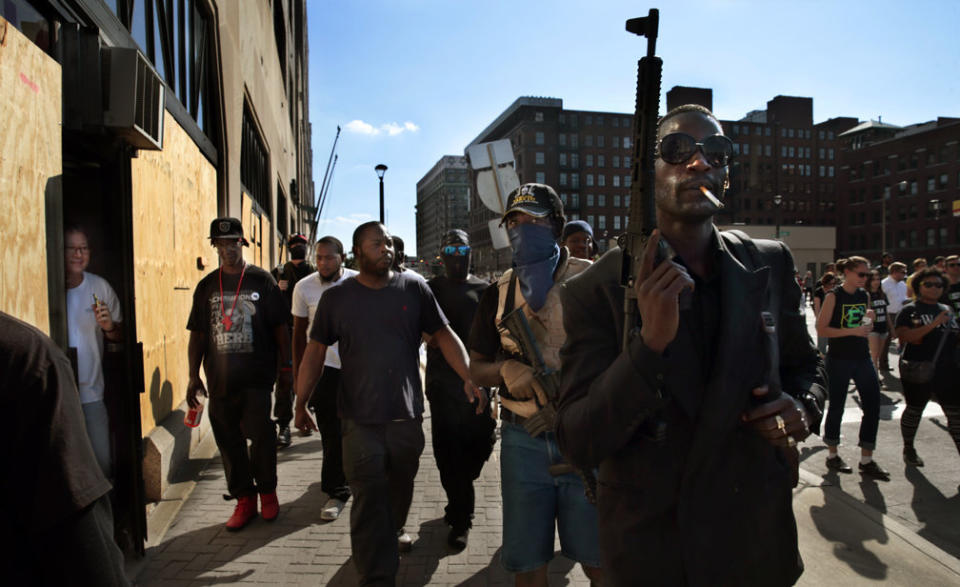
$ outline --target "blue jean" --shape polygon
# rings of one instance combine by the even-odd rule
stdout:
[[[874,451],[879,423],[880,399],[880,387],[877,373],[869,356],[859,359],[842,359],[826,356],[826,367],[829,389],[829,404],[823,438],[824,443],[830,446],[837,446],[840,442],[840,431],[849,382],[852,378],[860,395],[863,413],[859,433],[859,446],[864,449]]]
[[[84,416],[87,433],[97,461],[106,479],[112,479],[112,463],[109,418],[105,404],[103,400],[86,403],[81,405]]]
[[[545,565],[554,557],[554,527],[558,530],[562,553],[568,558],[585,566],[600,567],[598,516],[596,507],[587,501],[582,481],[576,474],[570,473],[553,477],[548,470],[551,465],[564,462],[558,448],[555,435],[549,431],[535,438],[530,436],[522,426],[506,421],[502,422],[501,458],[501,476],[503,499],[503,546],[500,560],[507,571],[515,573],[533,571]]]

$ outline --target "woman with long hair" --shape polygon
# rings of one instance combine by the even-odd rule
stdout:
[[[863,413],[859,433],[859,445],[861,449],[859,473],[882,480],[889,480],[889,473],[878,465],[872,458],[875,447],[879,420],[880,390],[877,372],[871,359],[867,338],[873,327],[874,312],[869,307],[869,296],[863,288],[870,274],[867,260],[861,256],[838,261],[837,267],[844,277],[842,286],[827,294],[816,323],[818,335],[830,339],[826,360],[826,366],[829,388],[829,404],[824,431],[823,439],[828,448],[826,463],[829,469],[845,473],[852,473],[852,468],[839,456],[840,432],[849,381],[853,379],[860,396]]]
[[[903,455],[906,464],[912,466],[924,466],[914,447],[914,441],[924,408],[931,398],[940,403],[947,420],[949,432],[960,452],[960,369],[955,361],[958,342],[958,321],[949,306],[938,302],[947,283],[945,276],[933,266],[919,270],[914,276],[911,285],[917,296],[916,300],[905,305],[897,317],[896,334],[905,345],[901,360],[909,361],[936,361],[933,378],[925,383],[915,383],[902,379],[906,407],[901,417],[901,432],[904,446]]]
[[[872,270],[868,278],[866,288],[869,298],[870,308],[875,312],[874,326],[868,337],[870,353],[876,371],[880,373],[880,359],[886,338],[889,336],[891,327],[888,323],[887,316],[888,301],[886,295],[881,286],[882,279],[878,270]]]

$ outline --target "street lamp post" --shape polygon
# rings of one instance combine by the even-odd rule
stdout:
[[[384,200],[384,185],[383,181],[384,175],[387,170],[387,166],[381,163],[376,166],[375,170],[379,179],[379,220],[382,225],[385,219]]]
[[[773,197],[773,202],[776,209],[776,220],[775,239],[780,240],[781,208],[783,201],[782,195],[778,194]]]

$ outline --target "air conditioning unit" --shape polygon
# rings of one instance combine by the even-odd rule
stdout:
[[[104,125],[123,137],[129,144],[139,149],[162,150],[163,142],[165,103],[165,84],[143,54],[133,48],[105,47],[101,51],[102,59],[104,110]]]

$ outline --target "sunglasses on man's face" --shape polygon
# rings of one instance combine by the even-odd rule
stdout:
[[[661,138],[658,150],[658,156],[667,163],[676,165],[685,163],[693,157],[698,150],[702,153],[707,163],[713,167],[725,167],[733,156],[733,141],[724,135],[713,135],[699,142],[693,137],[685,133],[672,133]]]
[[[871,275],[870,274],[869,272],[856,272],[855,275],[856,275],[860,278],[865,278]]]
[[[943,284],[940,280],[935,282],[922,282],[921,285],[922,287],[943,289]]]
[[[471,247],[467,245],[456,246],[448,245],[443,248],[443,254],[450,256],[465,256],[470,253]]]

